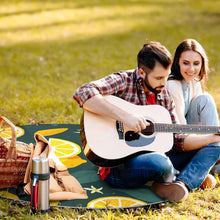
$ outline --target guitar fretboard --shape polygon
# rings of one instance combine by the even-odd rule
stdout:
[[[154,126],[154,131],[157,132],[164,132],[181,133],[212,133],[216,134],[219,133],[220,129],[220,127],[216,126],[192,125],[186,124],[188,125],[171,124],[155,123]]]

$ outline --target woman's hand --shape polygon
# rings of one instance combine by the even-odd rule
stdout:
[[[212,134],[211,137],[212,141],[210,142],[213,143],[220,142],[220,130],[218,134]]]

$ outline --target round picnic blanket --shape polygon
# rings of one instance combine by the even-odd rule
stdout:
[[[97,167],[86,158],[81,148],[80,133],[78,124],[42,124],[40,125],[28,125],[17,127],[17,140],[28,144],[31,143],[35,144],[34,134],[37,132],[43,135],[50,143],[54,149],[55,153],[63,164],[67,167],[70,174],[75,177],[86,191],[87,191],[88,199],[80,199],[51,202],[49,206],[64,206],[74,208],[87,208],[91,209],[96,208],[107,208],[112,209],[157,206],[165,201],[159,197],[152,191],[148,185],[134,189],[123,189],[113,188],[106,183],[100,180],[99,176],[97,174]],[[5,188],[0,190],[0,197],[30,202],[30,196],[19,198],[16,192],[16,188]],[[3,132],[4,137],[10,138],[10,129]]]

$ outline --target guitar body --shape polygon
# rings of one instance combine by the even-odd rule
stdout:
[[[92,162],[98,166],[107,167],[115,166],[121,163],[125,160],[138,154],[141,154],[147,152],[159,152],[163,153],[169,151],[173,145],[173,133],[159,132],[161,133],[153,132],[145,134],[139,133],[135,133],[121,123],[106,116],[101,116],[85,110],[84,115],[81,121],[81,139],[84,152],[87,158]],[[135,105],[115,96],[104,96],[111,103],[123,109],[127,109],[131,112],[143,115],[151,123],[161,123],[171,124],[172,122],[169,112],[163,107],[158,105]]]

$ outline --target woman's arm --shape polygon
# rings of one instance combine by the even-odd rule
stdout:
[[[184,143],[184,150],[187,151],[199,149],[209,144],[214,143],[220,142],[220,135],[216,134],[209,134],[201,135],[191,134],[186,137],[185,136]]]
[[[175,104],[175,108],[174,112],[176,115],[177,123],[182,124],[187,124],[184,113],[185,109],[183,97],[182,90],[182,86],[180,81],[178,80],[168,80],[166,88],[167,88]]]

